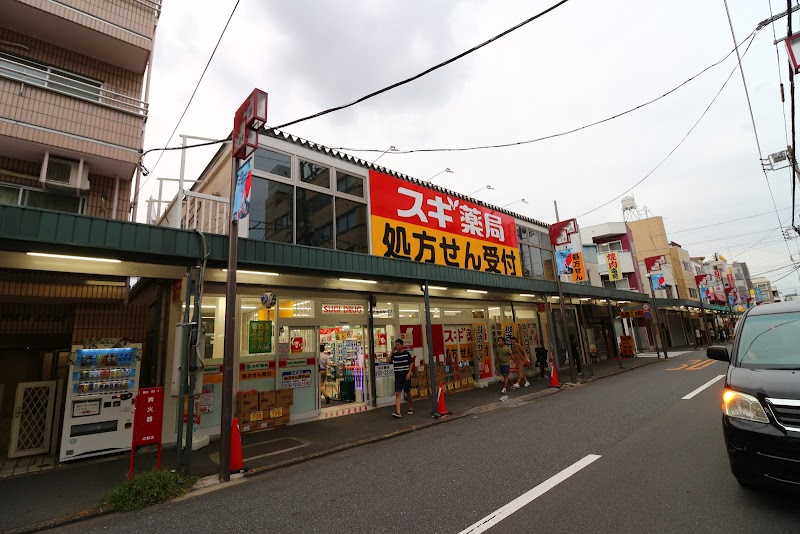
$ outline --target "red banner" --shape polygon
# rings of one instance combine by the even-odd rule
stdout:
[[[493,243],[516,249],[518,245],[515,222],[512,216],[457,198],[453,198],[443,193],[415,183],[374,171],[370,171],[370,203],[371,215],[465,237]]]
[[[647,272],[661,271],[662,267],[666,264],[666,259],[664,255],[648,257],[643,260],[644,261]]]
[[[154,387],[152,388],[140,389],[136,398],[135,409],[134,434],[134,446],[153,444],[160,444],[162,435],[163,401],[163,387]]]
[[[560,221],[552,224],[549,229],[550,241],[551,245],[563,245],[570,242],[569,236],[578,232],[578,226],[575,219],[568,219],[570,220]]]

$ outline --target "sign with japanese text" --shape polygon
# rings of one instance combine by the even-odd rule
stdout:
[[[624,336],[620,336],[620,351],[622,356],[635,356],[635,351],[634,340],[632,336]]]
[[[479,377],[483,379],[492,377],[492,371],[490,349],[488,342],[488,338],[487,327],[485,323],[478,322],[474,323],[476,364],[479,366]]]
[[[272,321],[250,321],[248,335],[248,354],[268,353],[272,351],[271,343],[272,343]]]
[[[572,282],[581,282],[586,280],[587,273],[586,272],[583,260],[582,252],[572,253]]]
[[[370,171],[372,250],[374,255],[521,277],[521,270],[515,221],[512,216],[446,194],[424,186],[375,171]]]
[[[233,158],[246,159],[258,146],[258,130],[265,125],[267,117],[267,108],[268,94],[258,89],[254,90],[235,113],[232,140],[232,148]]]
[[[311,387],[312,381],[311,370],[296,370],[294,371],[286,371],[282,373],[282,389],[296,389],[300,388]]]
[[[666,265],[666,259],[664,255],[660,255],[658,256],[648,257],[644,259],[644,261],[647,272],[661,271],[664,265]]]
[[[617,281],[622,280],[622,274],[619,268],[618,256],[616,252],[607,252],[606,255],[606,260],[608,276],[609,281]]]
[[[140,389],[136,398],[135,407],[134,438],[134,446],[153,444],[160,444],[162,435],[163,399],[163,387],[154,387],[150,388]]]
[[[293,337],[291,340],[291,353],[303,353],[303,337]]]

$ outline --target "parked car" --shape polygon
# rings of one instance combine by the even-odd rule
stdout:
[[[743,316],[737,326],[735,339],[729,353],[726,347],[712,346],[707,349],[707,356],[712,359],[729,362],[722,400],[723,432],[732,472],[740,484],[747,486],[765,483],[800,489],[800,302],[781,302],[750,308]]]

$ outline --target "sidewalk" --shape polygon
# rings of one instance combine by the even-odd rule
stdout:
[[[402,419],[391,418],[392,407],[372,409],[356,414],[242,435],[245,468],[252,472],[260,472],[303,461],[367,443],[383,440],[462,417],[469,412],[484,411],[501,405],[500,384],[493,384],[487,388],[463,390],[446,396],[447,407],[453,416],[437,420],[431,417],[431,399],[416,400],[414,414],[409,416],[404,411]],[[14,476],[0,480],[0,532],[10,529],[33,530],[25,527],[75,514],[76,519],[93,513],[99,501],[111,488],[126,480],[130,455],[123,454],[100,459],[80,461],[30,475]],[[212,475],[219,471],[219,441],[213,441],[210,445],[191,454],[191,472],[197,476]],[[508,393],[510,402],[528,400],[560,391],[549,387],[548,380],[539,380],[533,377],[530,387]],[[621,372],[617,360],[605,360],[593,364],[594,376],[589,379],[588,366],[584,366],[585,380],[579,379],[579,383],[612,375]],[[137,453],[136,470],[141,473],[155,467],[155,452],[144,449]],[[659,362],[653,359],[632,358],[623,360],[625,370]],[[164,450],[162,468],[173,469],[175,465],[175,448]],[[569,371],[558,375],[562,384],[569,382]]]

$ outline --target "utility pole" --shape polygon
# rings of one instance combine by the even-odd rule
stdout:
[[[653,288],[652,279],[653,273],[648,273],[648,275],[652,300],[652,308],[655,327],[654,341],[656,344],[656,349],[659,359],[660,357],[658,346],[659,340],[663,349],[665,359],[668,358],[667,348],[660,324],[656,301],[655,292]]]
[[[577,379],[575,361],[575,356],[573,352],[572,346],[568,339],[569,335],[568,330],[566,312],[565,302],[561,280],[556,259],[555,242],[551,235],[551,248],[555,270],[555,275],[559,297],[559,301],[564,333],[564,341],[566,345],[566,350],[568,357],[572,384],[577,383]],[[557,222],[559,222],[559,216],[558,212],[557,201],[554,201],[554,205]],[[556,359],[554,355],[554,361]]]

